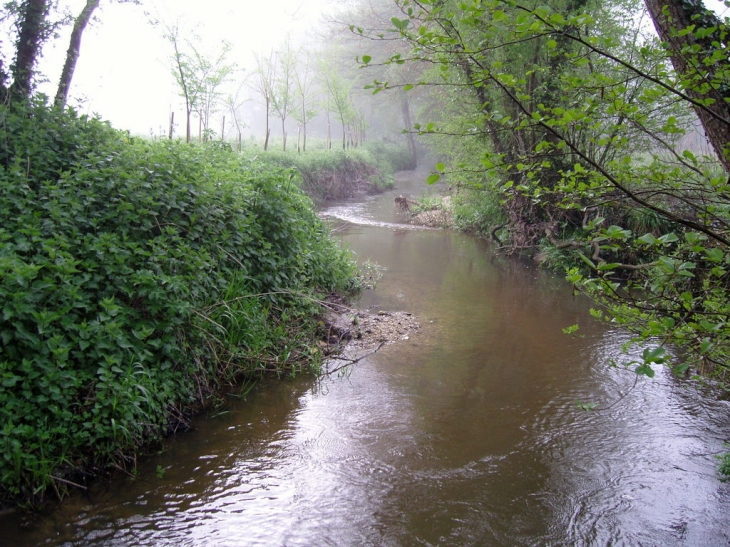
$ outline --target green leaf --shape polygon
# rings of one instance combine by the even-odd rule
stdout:
[[[649,364],[643,364],[635,367],[635,373],[638,375],[644,375],[652,379],[655,375],[655,372]]]
[[[638,238],[637,237],[637,241],[648,245],[654,245],[658,243],[659,243],[659,241],[653,234],[649,233],[647,233]]]
[[[679,240],[678,236],[674,233],[668,233],[658,238],[661,243],[665,244],[677,242]]]
[[[440,180],[441,176],[437,173],[432,173],[434,174],[430,174],[427,178],[427,184],[431,185],[434,184]]]
[[[372,60],[372,57],[368,55],[363,55],[362,58],[362,63],[367,64]]]
[[[644,361],[644,363],[662,363],[666,360],[667,354],[666,348],[659,346],[652,348],[645,348],[642,354],[642,358]]]
[[[596,268],[595,264],[587,257],[582,253],[578,253],[578,255],[582,261],[588,265],[591,269],[595,270]]]
[[[404,19],[402,20],[395,17],[391,17],[391,22],[395,28],[401,31],[403,31],[407,28],[409,23],[409,19]]]

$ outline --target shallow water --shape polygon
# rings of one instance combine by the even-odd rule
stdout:
[[[526,262],[496,256],[485,242],[457,234],[404,226],[388,195],[332,206],[323,212],[338,229],[339,237],[364,261],[369,260],[385,267],[384,277],[361,298],[361,308],[412,311],[422,329],[360,361],[343,375],[260,386],[242,402],[232,404],[227,412],[197,419],[194,430],[173,439],[163,453],[143,460],[137,478],[117,481],[88,497],[78,497],[28,530],[19,529],[15,515],[0,520],[0,545],[107,546],[137,545],[204,546],[545,546],[729,546],[730,486],[718,480],[714,456],[730,438],[729,407],[707,388],[674,378],[661,369],[654,380],[636,379],[633,373],[606,364],[618,357],[627,335],[590,320],[587,301],[573,296],[569,285]],[[417,194],[422,178],[403,174],[397,192]],[[579,322],[581,337],[567,337],[561,329]],[[585,412],[577,401],[596,403],[605,410]]]

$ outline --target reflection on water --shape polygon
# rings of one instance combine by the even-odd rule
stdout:
[[[626,335],[591,322],[585,303],[560,280],[535,269],[531,264],[495,256],[484,242],[443,231],[402,228],[390,195],[361,203],[343,204],[324,213],[332,218],[346,218],[338,236],[362,259],[385,266],[385,276],[360,301],[364,308],[411,311],[420,319],[422,330],[358,363],[345,376],[262,386],[245,402],[232,405],[227,413],[198,420],[193,431],[172,440],[167,450],[142,462],[137,479],[118,481],[88,498],[79,497],[30,530],[19,530],[13,517],[0,521],[0,536],[12,546],[36,545],[343,546],[512,546],[519,545],[704,546],[729,545],[730,487],[717,479],[713,456],[730,436],[727,405],[699,386],[678,380],[660,370],[654,380],[639,380],[622,368],[606,368],[607,361],[618,357]],[[583,337],[568,338],[561,329],[579,322]],[[577,401],[596,402],[603,411],[580,411]]]

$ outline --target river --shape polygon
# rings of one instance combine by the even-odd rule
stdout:
[[[161,453],[142,459],[136,477],[115,481],[87,496],[78,496],[29,528],[21,529],[15,514],[0,518],[0,546],[51,546],[338,546],[730,546],[730,485],[718,479],[715,456],[730,438],[730,404],[706,385],[677,379],[661,368],[651,380],[607,363],[619,358],[627,334],[591,320],[588,301],[576,296],[562,279],[521,260],[496,255],[486,242],[465,235],[407,226],[393,206],[394,193],[332,205],[323,211],[337,229],[338,236],[361,260],[379,264],[385,271],[374,290],[365,291],[359,305],[374,311],[409,311],[422,327],[333,376],[260,385],[242,401],[195,420],[193,429],[172,439]],[[423,173],[400,174],[397,192],[415,195],[422,189]],[[580,336],[568,337],[561,330],[577,322]],[[598,410],[582,411],[579,402],[598,404]]]

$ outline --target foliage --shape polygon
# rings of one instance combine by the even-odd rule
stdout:
[[[722,480],[725,481],[730,480],[730,452],[726,452],[717,457],[719,461],[718,471],[723,478]]]
[[[287,136],[286,129],[286,120],[296,107],[295,100],[295,91],[296,67],[299,51],[292,49],[291,38],[287,37],[282,49],[275,53],[275,68],[274,66],[275,78],[272,99],[272,107],[281,121],[282,133],[282,150],[286,151]]]
[[[317,66],[319,83],[324,93],[323,107],[327,113],[334,113],[339,121],[342,128],[342,149],[346,150],[347,129],[357,117],[358,113],[352,99],[352,89],[353,81],[344,77],[332,58],[322,56],[318,58]]]
[[[177,26],[167,29],[165,37],[170,43],[173,49],[172,68],[172,74],[179,88],[180,96],[185,100],[186,110],[186,143],[191,141],[191,112],[196,111],[201,121],[205,141],[209,140],[212,133],[210,126],[210,115],[216,112],[223,97],[220,88],[230,77],[236,68],[234,64],[227,63],[227,57],[231,49],[231,45],[224,41],[221,45],[221,49],[216,58],[206,56],[189,40],[182,41],[181,30]]]
[[[349,197],[359,192],[377,192],[393,186],[393,168],[388,160],[398,159],[398,154],[392,151],[388,156],[373,155],[361,148],[348,150],[315,150],[311,148],[308,152],[299,154],[278,152],[270,152],[260,157],[261,161],[281,166],[296,168],[301,176],[303,189],[316,200],[331,200]]]
[[[265,121],[265,130],[264,151],[268,150],[270,135],[270,128],[269,126],[272,109],[275,90],[275,80],[276,76],[274,56],[273,52],[267,57],[255,53],[256,66],[251,83],[253,90],[261,96],[262,104],[264,105]]]
[[[307,51],[298,56],[298,63],[294,75],[294,93],[296,100],[296,104],[292,114],[294,118],[299,124],[301,130],[298,135],[297,145],[298,150],[306,151],[307,147],[307,129],[308,123],[317,115],[317,107],[314,92],[314,76],[311,56]]]
[[[201,402],[216,385],[243,375],[264,373],[290,374],[313,362],[315,301],[331,290],[347,290],[356,272],[350,257],[331,240],[293,172],[241,158],[217,146],[194,147],[171,141],[154,143],[131,138],[100,121],[35,105],[27,109],[16,106],[0,110],[0,386],[0,499],[38,499],[49,486],[58,492],[75,468],[124,460],[122,455],[165,433],[195,401]]]
[[[381,164],[384,162],[392,171],[396,171],[409,170],[415,168],[409,148],[380,140],[370,140],[364,142],[362,146],[367,152]]]
[[[726,24],[693,3],[664,2],[670,25],[661,43],[641,26],[642,6],[629,0],[609,3],[553,0],[535,7],[515,1],[479,0],[467,3],[445,0],[396,0],[401,14],[392,18],[389,32],[357,30],[361,35],[388,40],[395,36],[410,44],[410,51],[381,59],[368,55],[361,58],[363,66],[415,63],[433,66],[416,80],[399,86],[376,78],[370,86],[376,93],[394,88],[432,88],[435,116],[413,126],[422,136],[434,136],[452,162],[442,170],[453,184],[490,194],[487,203],[501,203],[502,214],[495,216],[494,226],[505,224],[513,250],[549,245],[563,261],[567,251],[574,257],[569,279],[602,306],[606,318],[624,325],[647,350],[635,371],[651,376],[653,365],[671,362],[668,344],[683,348],[674,370],[681,373],[693,365],[706,372],[730,369],[730,297],[728,281],[730,214],[727,204],[728,181],[716,158],[704,158],[682,147],[681,140],[709,117],[728,128],[730,107],[715,96],[726,92],[728,61]],[[690,26],[679,16],[694,14]],[[724,132],[712,130],[711,139]],[[715,150],[725,150],[726,140]]]

